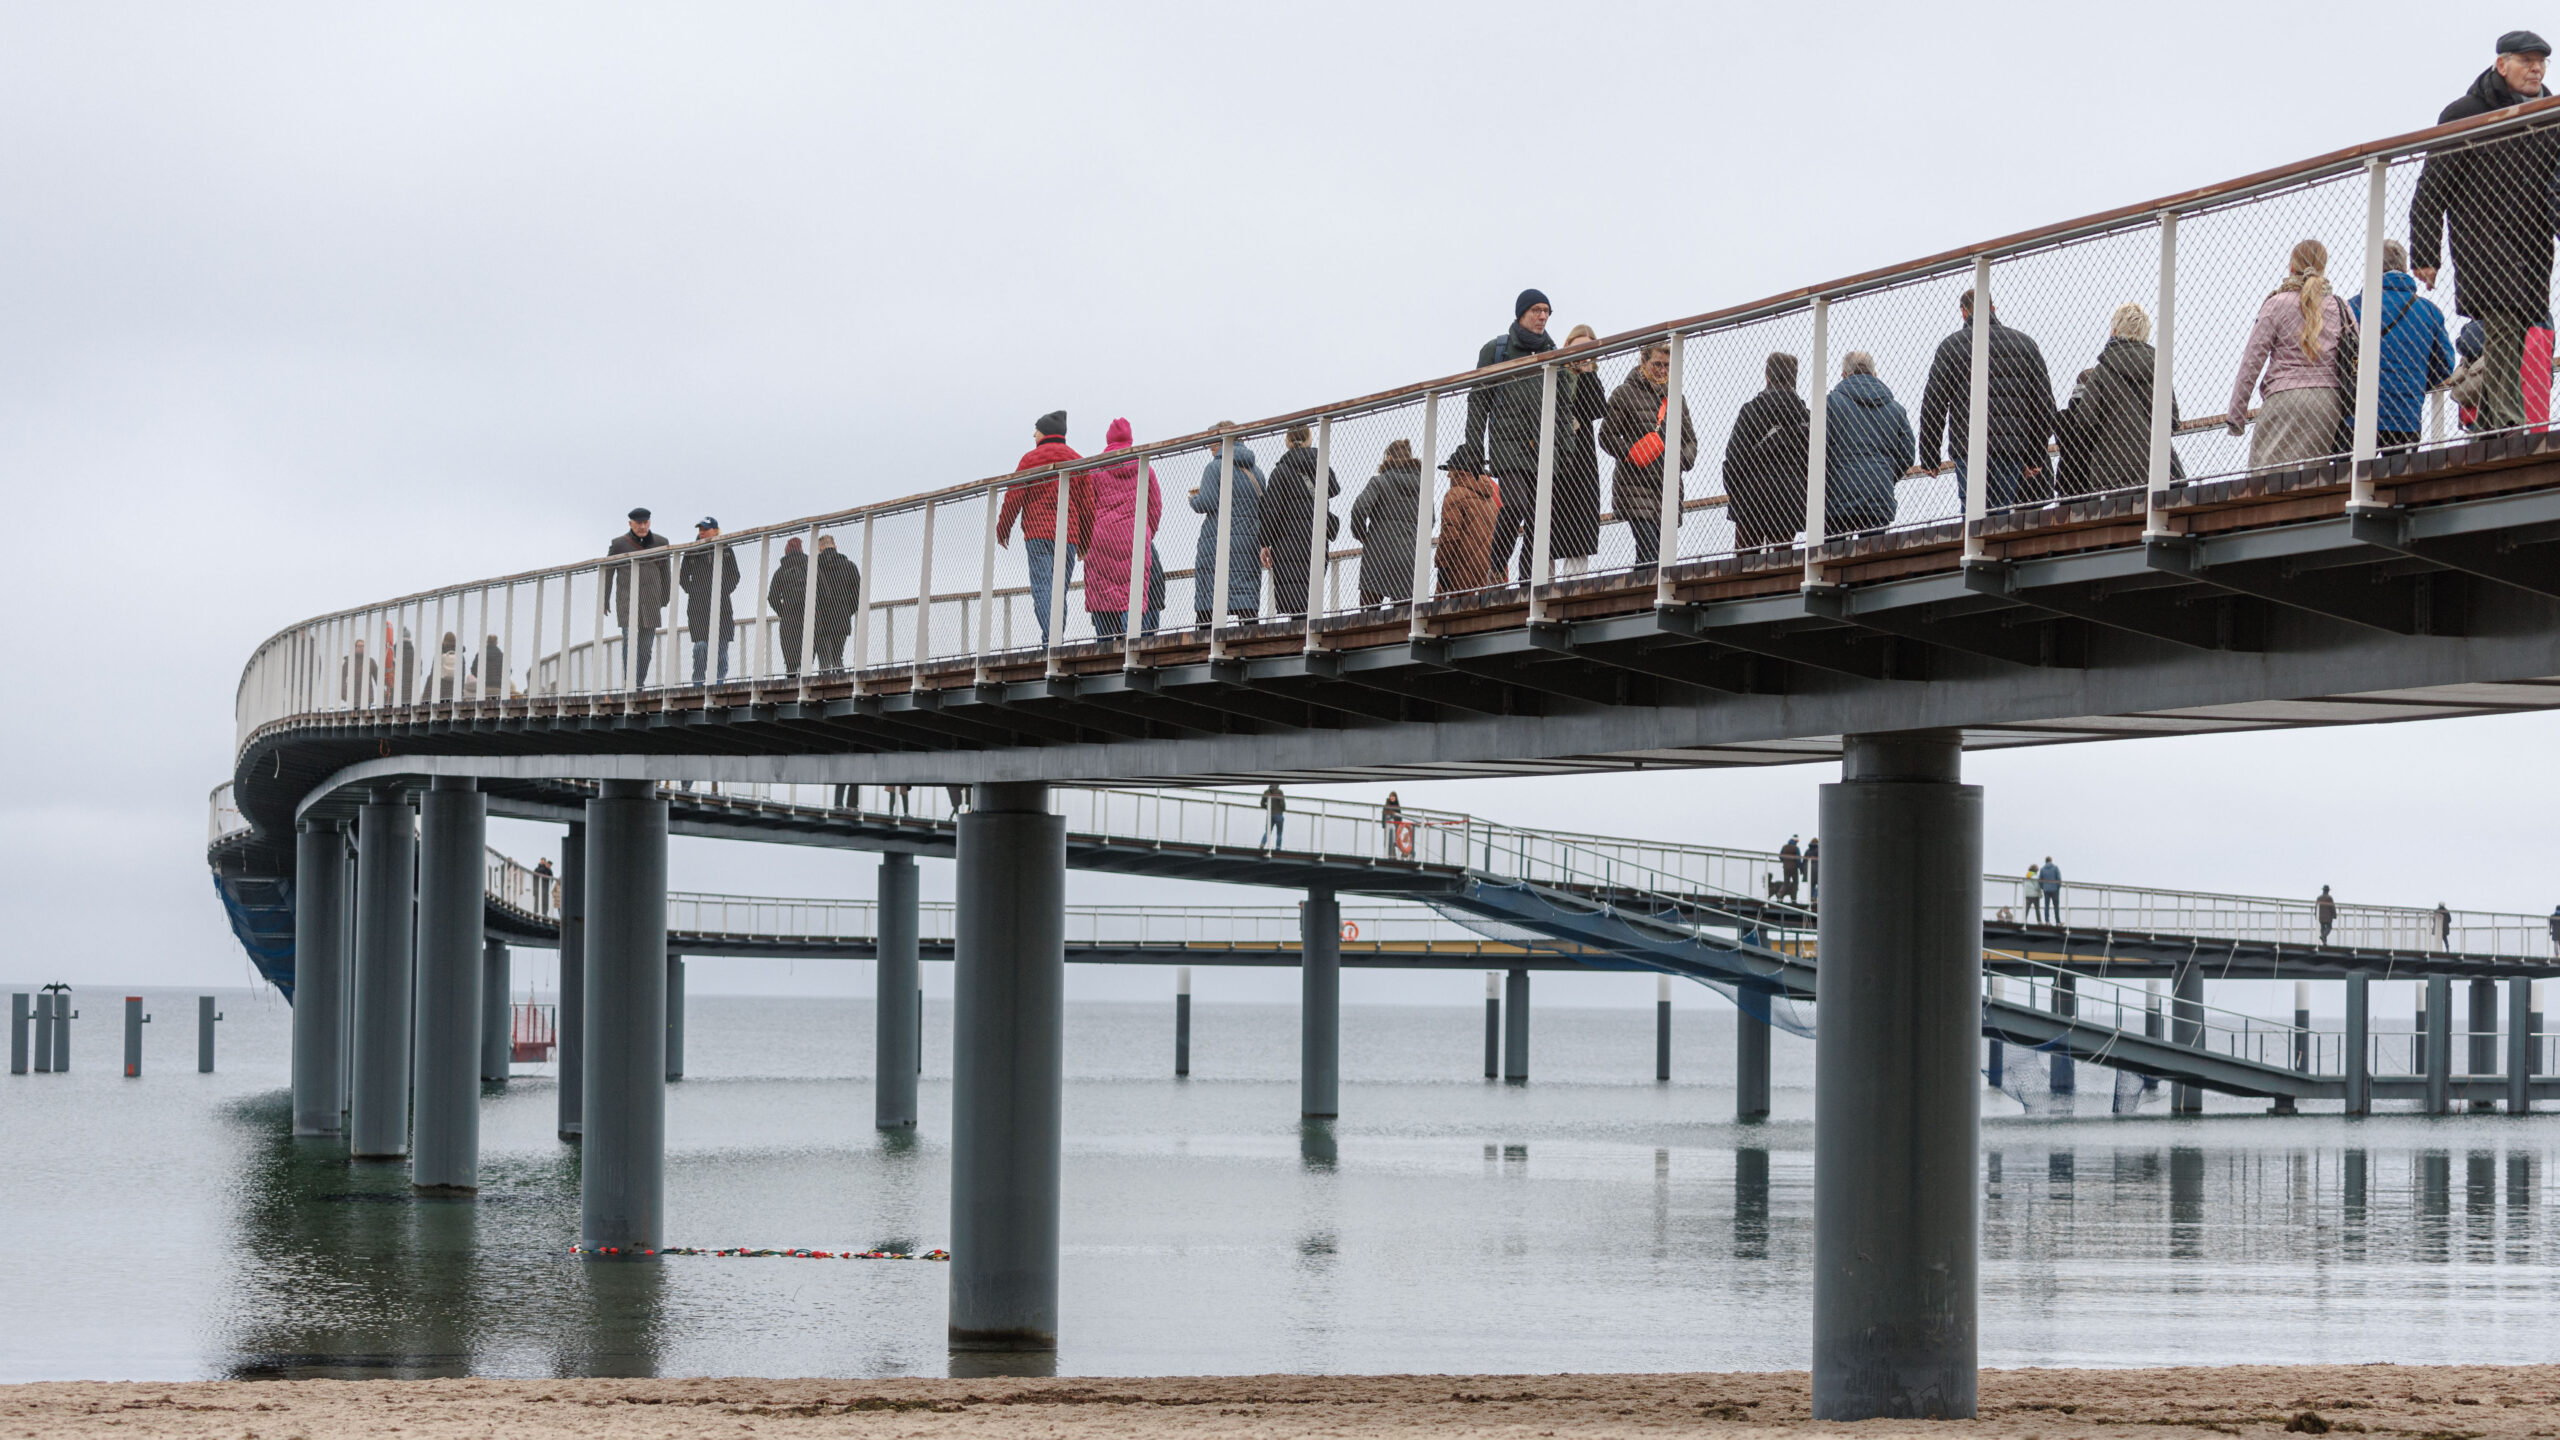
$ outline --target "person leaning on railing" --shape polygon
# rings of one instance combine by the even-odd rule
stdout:
[[[1722,463],[1722,479],[1738,551],[1749,552],[1788,545],[1803,528],[1811,411],[1798,390],[1799,361],[1793,354],[1771,353],[1764,362],[1765,389],[1742,406],[1732,425]]]
[[[2117,308],[2110,322],[2110,335],[2094,365],[2077,376],[2069,404],[2058,417],[2059,491],[2064,497],[2147,487],[2149,476],[2151,410],[2156,360],[2149,317],[2139,304],[2127,303]],[[2185,474],[2173,448],[2171,454],[2171,478],[2182,481]],[[2178,413],[2172,394],[2172,424]]]
[[[2048,466],[2057,415],[2049,370],[2036,341],[2000,321],[1996,301],[1989,316],[1986,416],[1986,504],[1993,508],[2051,499],[2055,490]],[[1965,471],[1969,431],[1974,296],[1970,287],[1959,296],[1960,323],[1936,350],[1925,384],[1919,418],[1919,467],[1936,471],[1943,432],[1946,453],[1961,476]]]
[[[1612,512],[1628,529],[1637,566],[1653,565],[1657,558],[1667,438],[1669,345],[1648,345],[1638,364],[1608,398],[1599,444],[1615,459],[1611,499]],[[1696,461],[1699,441],[1685,404],[1682,414],[1678,470],[1684,474]],[[1799,449],[1798,476],[1801,481],[1802,463]]]
[[[1235,495],[1222,496],[1227,460],[1214,449],[1203,471],[1200,485],[1189,493],[1190,509],[1205,517],[1199,526],[1193,580],[1195,623],[1204,628],[1211,623],[1216,607],[1209,598],[1216,584],[1220,521],[1224,517],[1228,567],[1226,611],[1234,619],[1252,619],[1259,613],[1263,572],[1256,562],[1261,506],[1267,483],[1252,449],[1240,440],[1232,445]],[[1216,429],[1221,434],[1234,429],[1232,422],[1220,422]]]
[[[2337,438],[2346,407],[2337,367],[2340,342],[2354,332],[2344,305],[2333,293],[2325,272],[2329,252],[2318,239],[2304,239],[2292,247],[2286,279],[2264,299],[2244,349],[2226,413],[2227,431],[2236,438],[2250,428],[2249,402],[2254,390],[2262,399],[2251,444],[2249,465],[2254,469],[2298,463],[2338,452]]]
[[[860,603],[862,580],[860,568],[840,551],[834,534],[822,534],[818,539],[815,638],[819,667],[830,670],[841,669],[845,662],[844,651],[852,629],[853,616]]]
[[[2550,310],[2555,230],[2560,230],[2560,127],[2548,125],[2485,144],[2456,145],[2428,155],[2409,208],[2410,256],[2415,279],[2433,289],[2451,230],[2455,312],[2481,320],[2486,332],[2485,384],[2479,399],[2483,429],[2513,428],[2527,424],[2521,381],[2525,332]],[[2461,121],[2545,97],[2543,79],[2551,47],[2532,31],[2516,30],[2499,37],[2494,63],[2439,114],[2439,125]]]
[[[1555,450],[1551,480],[1550,521],[1554,532],[1549,554],[1554,575],[1584,574],[1598,546],[1601,500],[1595,430],[1606,414],[1607,394],[1597,374],[1597,360],[1588,357],[1561,364],[1557,370]],[[1568,334],[1563,347],[1568,350],[1596,343],[1597,332],[1587,324],[1576,324]],[[1533,579],[1535,550],[1523,554],[1521,579]]]
[[[1009,547],[1014,519],[1021,519],[1032,602],[1044,646],[1050,635],[1050,603],[1053,586],[1062,589],[1072,581],[1077,546],[1085,540],[1090,526],[1090,498],[1087,477],[1075,473],[1067,486],[1066,525],[1059,525],[1059,483],[1056,475],[1008,487],[998,515],[996,544]],[[1068,419],[1064,409],[1045,414],[1035,422],[1035,446],[1018,460],[1017,471],[1031,470],[1082,458],[1066,442]],[[1064,564],[1064,578],[1053,578],[1053,566]]]
[[[1162,495],[1153,467],[1140,459],[1091,471],[1084,479],[1091,506],[1090,537],[1086,544],[1085,602],[1096,636],[1117,636],[1126,633],[1132,584],[1145,584],[1147,573],[1141,558],[1152,554],[1153,538],[1162,520]],[[1127,418],[1117,418],[1107,427],[1105,456],[1133,448],[1133,429]],[[1133,537],[1142,487],[1146,514],[1142,535]],[[1152,612],[1141,598],[1142,624],[1147,631],[1155,628]]]
[[[797,676],[801,670],[808,594],[808,559],[801,537],[794,536],[786,540],[783,558],[775,567],[765,599],[778,621],[782,665],[786,675]]]
[[[1875,361],[1867,351],[1851,351],[1844,357],[1841,380],[1827,399],[1827,444],[1825,460],[1825,535],[1847,534],[1890,526],[1898,514],[1897,481],[1913,467],[1914,437],[1908,414],[1875,372]]]
[[[2421,440],[2426,393],[2449,379],[2455,367],[2454,350],[2446,335],[2443,315],[2433,302],[2417,294],[2417,280],[2409,272],[2407,248],[2395,239],[2384,244],[2383,308],[2377,342],[2382,360],[2377,377],[2377,444],[2383,448],[2416,446]],[[2366,321],[2361,291],[2348,304],[2360,327]]]
[[[1351,534],[1360,547],[1358,587],[1362,607],[1409,598],[1413,592],[1412,557],[1415,524],[1421,505],[1421,466],[1408,439],[1390,441],[1377,472],[1364,486],[1350,513]]]
[[[1324,513],[1324,538],[1329,542],[1339,534],[1339,519],[1330,511],[1329,498],[1341,494],[1339,481],[1329,462],[1322,480],[1324,500],[1315,499],[1315,453],[1307,426],[1296,426],[1286,433],[1287,451],[1274,466],[1260,511],[1258,540],[1261,564],[1271,572],[1274,614],[1285,615],[1308,613],[1313,516],[1318,509]]]
[[[1501,507],[1498,485],[1485,471],[1480,449],[1469,441],[1453,450],[1441,468],[1449,477],[1449,488],[1442,500],[1438,542],[1435,552],[1436,594],[1449,595],[1490,587],[1499,581],[1492,562],[1492,547]]]
[[[688,548],[680,564],[678,585],[685,597],[686,628],[691,640],[691,682],[697,686],[705,684],[715,626],[713,615],[713,570],[718,567],[716,638],[717,679],[725,682],[729,673],[730,651],[735,624],[732,598],[742,573],[736,548],[712,545],[722,534],[716,518],[707,516],[697,522],[696,545]]]

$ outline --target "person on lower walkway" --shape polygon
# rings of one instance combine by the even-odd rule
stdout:
[[[2320,945],[2327,946],[2337,917],[2338,909],[2329,886],[2323,884],[2314,906]],[[2560,917],[2560,910],[2556,910],[2555,915]]]
[[[783,558],[774,569],[765,600],[777,618],[783,668],[786,675],[798,676],[802,665],[810,562],[800,537],[787,539]]]
[[[1089,528],[1090,499],[1085,476],[1075,474],[1065,486],[1066,502],[1061,516],[1059,476],[1054,475],[1008,488],[998,514],[997,545],[1009,548],[1013,524],[1018,516],[1024,538],[1029,590],[1044,646],[1049,643],[1051,590],[1072,583],[1076,552]],[[1035,421],[1035,445],[1018,460],[1017,471],[1034,470],[1083,458],[1066,443],[1067,413],[1058,409]],[[1066,566],[1063,582],[1052,571],[1057,563]]]
[[[609,608],[623,628],[627,671],[633,691],[645,688],[661,616],[669,599],[669,578],[664,560],[635,559],[615,567],[608,588]],[[637,506],[628,513],[628,529],[609,544],[607,557],[640,556],[669,544],[665,536],[652,533],[650,510]]]
[[[1806,841],[1803,856],[1803,872],[1808,891],[1808,903],[1819,903],[1819,841],[1816,835]]]
[[[1792,901],[1797,895],[1802,872],[1802,851],[1797,836],[1792,835],[1778,852],[1780,869],[1778,889],[1773,897]]]
[[[2490,142],[2431,149],[2412,196],[2408,213],[2411,269],[2416,281],[2433,290],[2449,244],[2454,273],[2453,309],[2484,324],[2486,344],[2479,428],[2494,431],[2528,424],[2521,380],[2527,331],[2551,309],[2556,188],[2560,188],[2560,132],[2545,125]],[[2515,30],[2499,37],[2493,64],[2439,114],[2439,125],[2473,118],[2543,97],[2550,45],[2532,31]]]
[[[2048,923],[2059,924],[2061,918],[2059,902],[2062,888],[2062,874],[2050,855],[2044,859],[2038,873],[2038,889]]]
[[[899,784],[886,787],[889,795],[890,814],[912,818],[912,786],[907,784]]]
[[[2560,958],[2560,905],[2556,905],[2548,923],[2548,928],[2555,958]]]
[[[857,784],[839,784],[833,787],[832,803],[834,808],[841,810],[860,811],[861,787]]]
[[[549,914],[552,910],[555,873],[550,857],[541,857],[533,873],[537,914]],[[2560,925],[2560,911],[2555,911],[2555,925]]]
[[[732,596],[740,580],[741,568],[734,548],[715,545],[722,532],[715,517],[706,516],[697,523],[696,545],[688,548],[680,564],[679,585],[685,597],[687,631],[692,641],[691,683],[696,686],[705,685],[716,630],[716,680],[724,682],[728,677],[730,649],[735,625]]]
[[[1412,847],[1400,839],[1400,828],[1402,824],[1402,809],[1398,793],[1391,791],[1381,808],[1381,822],[1388,853],[1392,855],[1409,855]]]
[[[2450,933],[2452,920],[2451,913],[2441,900],[2432,915],[2432,923],[2438,947],[2441,952],[2450,953]]]
[[[2244,348],[2225,419],[2228,433],[2236,438],[2250,430],[2249,402],[2254,392],[2262,398],[2250,449],[2250,467],[2257,469],[2298,464],[2338,452],[2338,437],[2346,403],[2338,384],[2337,360],[2339,341],[2352,330],[2344,303],[2333,295],[2325,271],[2329,253],[2320,241],[2307,238],[2292,247],[2286,279],[2263,302]]]
[[[967,810],[969,806],[970,786],[963,784],[945,784],[946,794],[951,812],[955,817]]]
[[[1989,315],[1989,353],[1987,366],[1985,500],[1990,509],[2049,499],[2054,494],[2049,447],[2056,431],[2057,411],[2048,367],[2034,339],[2000,321],[1996,300]],[[1959,296],[1960,325],[1939,343],[1929,370],[1920,407],[1918,445],[1920,468],[1935,471],[1942,443],[1959,476],[1965,475],[1970,427],[1974,294],[1970,287]]]
[[[1279,848],[1285,843],[1286,802],[1284,794],[1275,782],[1267,786],[1261,798],[1261,806],[1266,815],[1260,848],[1267,851]]]
[[[835,536],[829,534],[818,537],[816,634],[817,660],[821,670],[842,669],[845,663],[845,649],[860,602],[863,579],[859,566],[839,550]]]

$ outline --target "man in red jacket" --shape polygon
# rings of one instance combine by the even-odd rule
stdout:
[[[1045,646],[1049,640],[1053,566],[1057,562],[1059,534],[1056,521],[1058,480],[1054,477],[1016,485],[1007,490],[997,520],[997,543],[1009,548],[1012,528],[1017,517],[1021,518],[1033,605]],[[1035,446],[1020,458],[1016,471],[1032,470],[1083,458],[1066,444],[1067,416],[1062,409],[1043,416],[1035,423]],[[1069,480],[1064,579],[1071,581],[1077,545],[1089,539],[1092,521],[1090,487],[1086,477],[1078,473]]]

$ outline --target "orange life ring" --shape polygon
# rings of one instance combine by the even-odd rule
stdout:
[[[1400,854],[1409,855],[1413,854],[1415,836],[1414,825],[1409,821],[1400,821],[1395,825],[1394,840]]]
[[[1357,941],[1359,934],[1359,927],[1355,921],[1346,920],[1341,923],[1341,939],[1345,941]]]

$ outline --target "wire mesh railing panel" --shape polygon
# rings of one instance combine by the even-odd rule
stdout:
[[[1826,395],[1825,533],[1832,538],[1955,522],[1965,514],[1960,484],[1955,472],[1941,463],[1946,447],[1927,430],[1945,431],[1949,396],[1937,367],[1941,346],[1959,321],[1955,300],[1965,282],[1934,280],[1855,295],[1829,305],[1827,344],[1832,356]]]
[[[1618,347],[1560,367],[1557,427],[1559,443],[1550,503],[1552,512],[1551,574],[1558,580],[1629,570],[1638,564],[1638,547],[1626,519],[1613,506],[1622,461],[1611,445],[1631,446],[1647,433],[1659,440],[1661,391],[1626,387],[1644,368],[1642,349]],[[1659,537],[1659,506],[1640,506],[1633,525]],[[1613,403],[1618,406],[1619,421],[1614,431],[1610,424]],[[1667,384],[1667,350],[1659,379]],[[1641,493],[1659,495],[1658,483]]]
[[[1696,460],[1685,483],[1677,557],[1686,561],[1793,547],[1804,529],[1810,416],[1805,399],[1811,335],[1810,311],[1801,308],[1779,316],[1693,335],[1683,346],[1681,383],[1685,422],[1697,435]],[[1642,508],[1613,499],[1620,512]]]
[[[2159,231],[2156,226],[2118,231],[2001,261],[1991,267],[1990,383],[1986,401],[1986,513],[2033,508],[2093,494],[2144,489],[2148,483],[2155,354],[2151,343],[2159,284]],[[1958,388],[1957,427],[1970,427],[1970,373]],[[1971,335],[1965,333],[1947,358],[1961,365],[1969,362]],[[1959,311],[1959,329],[1972,328]]]

